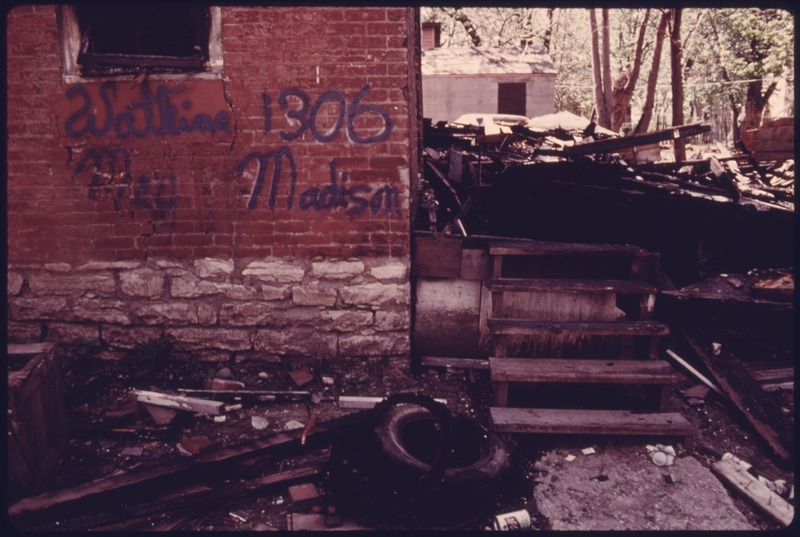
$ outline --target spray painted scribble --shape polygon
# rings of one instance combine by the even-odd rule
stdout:
[[[174,210],[177,204],[177,182],[174,175],[164,179],[160,178],[157,173],[152,176],[140,175],[133,181],[131,171],[131,156],[125,148],[116,148],[93,148],[86,150],[74,168],[77,176],[89,175],[89,183],[88,198],[95,201],[109,199],[113,200],[116,209],[120,210],[120,202],[127,198],[132,198],[134,206],[150,211],[155,211],[157,217],[168,211]]]
[[[180,115],[177,107],[172,101],[187,89],[182,85],[171,89],[161,83],[153,90],[149,84],[142,84],[139,91],[140,101],[121,105],[115,102],[118,86],[116,82],[105,82],[99,87],[98,94],[99,102],[93,97],[85,86],[81,85],[70,87],[64,95],[68,101],[78,100],[79,108],[66,119],[64,127],[67,134],[74,137],[90,135],[101,137],[113,132],[119,138],[127,138],[131,136],[142,138],[153,135],[159,136],[192,132],[232,132],[232,121],[227,111],[220,111],[212,118],[209,114],[201,113],[185,116]],[[179,105],[186,115],[191,110],[192,102],[185,98]]]

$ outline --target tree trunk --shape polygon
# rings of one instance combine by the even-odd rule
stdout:
[[[593,77],[598,124],[602,126],[607,127],[609,123],[609,118],[603,91],[603,84],[601,72],[600,50],[596,15],[595,8],[589,9],[591,33],[592,53]]]
[[[601,11],[602,23],[602,52],[601,57],[603,92],[607,118],[605,123],[600,122],[601,126],[607,128],[611,128],[611,115],[613,108],[613,89],[611,76],[610,55],[610,44],[609,13],[608,8],[603,7]]]
[[[761,92],[761,81],[748,82],[747,93],[747,98],[745,104],[745,114],[740,127],[740,133],[750,129],[754,129],[760,127],[764,110],[778,83],[772,82],[763,96]]]
[[[674,8],[672,16],[672,25],[670,38],[671,78],[673,102],[672,103],[672,126],[679,126],[684,124],[684,119],[683,102],[684,100],[683,89],[682,56],[681,30],[682,14],[682,8]],[[686,156],[685,143],[683,139],[679,138],[674,140],[675,162],[681,162],[686,160]]]
[[[658,26],[653,58],[648,78],[646,90],[646,94],[641,117],[635,129],[635,133],[640,133],[647,132],[652,117],[655,100],[656,87],[660,65],[663,43],[670,14],[668,10],[663,10]]]
[[[548,54],[552,53],[551,52],[551,42],[553,26],[553,22],[554,8],[547,8],[547,26],[544,34],[543,41],[544,46]]]
[[[644,18],[640,26],[637,41],[633,63],[627,73],[623,73],[614,85],[612,101],[613,105],[611,121],[611,130],[619,132],[626,117],[628,108],[634,92],[641,68],[641,64],[644,45],[644,39],[649,18],[650,10],[649,7],[645,12]]]

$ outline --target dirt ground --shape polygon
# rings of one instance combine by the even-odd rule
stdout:
[[[61,349],[71,438],[49,490],[63,489],[128,470],[158,466],[306,424],[314,413],[319,423],[359,410],[343,410],[336,404],[341,395],[382,396],[400,392],[419,392],[447,400],[447,407],[487,425],[491,394],[487,371],[428,369],[414,375],[405,359],[346,360],[339,363],[198,362],[168,354],[168,349],[151,348],[122,360],[98,360],[95,349],[75,346]],[[728,492],[708,468],[716,458],[700,449],[681,452],[670,470],[656,466],[649,460],[645,446],[655,442],[646,438],[534,438],[518,435],[509,439],[513,467],[512,477],[496,501],[495,514],[526,508],[532,515],[532,529],[627,530],[676,529],[779,529],[779,525],[755,510],[748,502]],[[297,525],[303,517],[320,517],[329,485],[325,472],[307,480],[315,484],[322,497],[301,507],[293,503],[285,486],[237,496],[178,516],[159,514],[145,517],[138,529],[212,531],[288,530],[292,514]],[[132,388],[173,393],[179,388],[202,388],[206,379],[216,377],[239,381],[252,390],[308,390],[312,395],[306,402],[244,402],[223,413],[224,418],[183,413],[168,425],[157,425],[142,409],[128,423],[117,423],[108,418],[132,407],[128,391]],[[747,424],[713,393],[701,399],[683,394],[697,383],[689,378],[673,388],[669,410],[679,411],[698,428],[700,444],[711,445],[720,452],[728,451],[773,475],[794,482],[791,470],[776,465]],[[304,466],[309,461],[325,460],[327,449],[262,459],[225,470],[229,475],[200,482],[210,487]],[[306,368],[314,379],[298,389],[290,374],[297,368]],[[780,391],[771,394],[788,413],[793,407],[792,392]],[[488,529],[490,516],[465,530]],[[663,475],[671,471],[678,481],[668,484]],[[586,457],[580,451],[591,446],[597,453]],[[69,529],[70,521],[65,519],[58,529]],[[572,462],[564,462],[568,453],[577,456]],[[108,528],[122,529],[105,520]]]

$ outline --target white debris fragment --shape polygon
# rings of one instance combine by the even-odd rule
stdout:
[[[269,421],[263,417],[255,415],[251,417],[251,423],[254,428],[258,430],[262,430],[268,427]]]
[[[565,458],[565,459],[567,462],[571,462],[575,460],[577,458],[572,454],[568,454]]]
[[[285,428],[288,430],[301,428],[305,427],[303,426],[305,425],[297,420],[291,420],[287,422],[286,421]]]
[[[581,452],[585,455],[591,455],[596,453],[595,449],[593,447],[589,447],[581,450]]]
[[[226,420],[226,416],[224,415],[220,415],[218,416],[214,416],[213,418],[214,422],[219,423],[224,423]]]
[[[677,454],[675,450],[672,446],[665,446],[658,443],[651,451],[650,446],[647,446],[651,460],[656,466],[670,466],[672,465]]]
[[[722,455],[721,460],[729,460],[734,463],[740,466],[745,470],[749,470],[752,466],[751,464],[737,457],[729,452],[727,452]]]

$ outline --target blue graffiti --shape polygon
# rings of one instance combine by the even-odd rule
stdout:
[[[390,116],[382,107],[362,103],[370,90],[370,86],[365,84],[348,107],[345,97],[340,92],[330,91],[321,95],[311,107],[311,97],[300,88],[288,88],[281,91],[277,99],[277,103],[281,109],[285,111],[285,116],[296,124],[295,130],[291,131],[282,130],[277,133],[285,141],[291,141],[303,136],[308,130],[317,141],[325,143],[333,141],[342,129],[346,121],[346,130],[349,140],[359,144],[366,144],[380,142],[389,138],[394,127]],[[382,123],[379,131],[369,136],[362,136],[357,129],[357,124],[360,117],[373,114],[378,116]],[[329,102],[337,107],[335,123],[325,132],[320,131],[318,125],[318,115],[323,106]],[[268,134],[272,128],[272,101],[266,93],[262,93],[262,103],[264,119],[263,133]],[[299,108],[290,108],[290,96],[299,102]]]
[[[180,117],[172,99],[186,89],[182,86],[170,89],[163,84],[159,85],[153,94],[149,84],[140,85],[140,101],[128,104],[123,111],[115,110],[113,100],[117,92],[117,84],[113,82],[104,82],[98,90],[100,103],[95,103],[85,86],[74,86],[68,89],[65,95],[68,100],[81,99],[82,105],[65,120],[65,130],[68,135],[76,137],[90,134],[98,137],[107,135],[113,130],[117,137],[122,138],[133,136],[142,138],[151,135],[178,134],[197,131],[202,132],[232,132],[231,120],[228,112],[220,111],[213,119],[209,114],[199,113],[190,118]],[[185,99],[181,104],[181,108],[186,111],[190,110],[191,102]],[[94,111],[98,106],[104,110],[98,117]]]
[[[335,161],[330,161],[330,170],[329,183],[322,187],[313,187],[306,190],[299,196],[298,205],[301,210],[330,210],[341,208],[349,215],[357,215],[369,210],[374,214],[380,213],[382,208],[387,215],[401,216],[400,194],[398,190],[388,185],[373,192],[372,187],[364,185],[347,185],[348,175],[346,171],[338,172]],[[279,150],[266,153],[253,152],[244,157],[237,166],[236,175],[242,177],[246,169],[252,162],[256,162],[258,167],[255,180],[246,207],[251,210],[257,208],[257,202],[264,185],[270,164],[273,165],[271,182],[267,204],[269,208],[274,209],[281,181],[284,159],[289,165],[290,187],[285,208],[292,210],[296,190],[297,172],[295,161],[290,148],[284,147]]]
[[[93,148],[86,151],[74,168],[76,174],[91,173],[88,196],[93,202],[105,198],[113,199],[117,211],[121,201],[130,195],[135,206],[152,211],[170,211],[176,207],[177,203],[175,176],[170,176],[167,181],[153,180],[144,175],[140,175],[135,182],[131,180],[131,156],[125,148]]]

